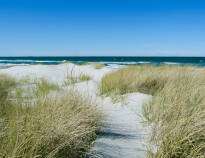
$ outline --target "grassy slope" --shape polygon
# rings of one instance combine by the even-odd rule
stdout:
[[[101,118],[101,115],[95,106],[91,106],[90,100],[81,96],[75,92],[70,91],[60,97],[49,97],[48,93],[53,90],[56,90],[60,87],[49,83],[45,80],[38,81],[36,88],[30,98],[25,97],[25,93],[28,93],[24,87],[23,90],[19,84],[23,84],[14,79],[4,75],[0,77],[0,152],[0,157],[6,157],[4,158],[13,157],[60,157],[77,158],[82,157],[88,150],[91,142],[95,139],[96,135],[95,133],[99,126]]]
[[[149,153],[148,157],[165,158],[182,158],[205,157],[205,70],[201,68],[189,67],[167,66],[154,67],[152,66],[130,66],[108,74],[103,78],[100,87],[101,94],[123,94],[131,92],[141,92],[153,95],[154,96],[151,103],[144,105],[144,115],[152,126],[152,135],[150,141],[157,146],[157,150],[156,154]]]

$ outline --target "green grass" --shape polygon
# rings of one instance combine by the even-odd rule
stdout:
[[[91,77],[89,75],[82,73],[80,75],[76,76],[72,75],[72,73],[70,74],[68,74],[65,79],[63,84],[64,86],[68,86],[72,84],[79,83],[77,82],[82,82],[91,80]]]
[[[16,83],[17,84],[15,79],[7,76],[5,75],[0,75],[0,116],[3,116],[8,115],[8,112],[10,108],[10,107],[9,103],[10,104],[8,100],[10,92],[16,87]],[[8,104],[8,108],[7,106]]]
[[[96,69],[100,69],[104,67],[104,64],[103,63],[91,62],[87,62],[80,65],[83,65],[81,66],[86,65],[91,65]]]
[[[80,74],[80,77],[79,75],[77,80],[80,82],[87,81],[91,80],[91,77],[89,75],[85,74]]]
[[[143,106],[144,111],[143,112],[145,118],[152,128],[152,132],[149,140],[150,144],[154,144],[157,148],[157,152],[152,154],[152,151],[148,151],[148,157],[161,158],[200,158],[205,157],[205,73],[205,69],[188,66],[183,67],[177,66],[161,66],[157,67],[151,66],[130,66],[107,74],[103,79],[99,87],[101,94],[112,95],[113,93],[122,94],[133,92],[140,92],[153,95],[153,98],[151,102]]]
[[[159,82],[164,79],[160,79],[158,76],[154,76],[153,77],[151,68],[149,68],[147,67],[149,72],[146,73],[146,78],[142,78],[143,69],[146,69],[146,66],[142,67],[129,66],[129,67],[124,68],[117,71],[112,71],[114,72],[109,73],[103,77],[101,83],[99,87],[100,89],[100,94],[108,94],[108,95],[112,93],[119,94],[124,94],[134,92],[142,92],[150,94],[152,94],[154,93],[156,89],[160,89],[162,85]]]
[[[37,90],[38,95],[33,95],[29,99],[24,97],[25,89],[21,87],[22,81],[18,82],[13,78],[3,75],[5,76],[0,76],[0,117],[0,157],[9,158],[13,157],[17,158],[44,157],[55,157],[78,158],[83,157],[90,147],[91,142],[96,138],[96,131],[98,130],[101,120],[101,113],[91,101],[87,98],[82,97],[78,93],[71,90],[61,96],[49,97],[46,92],[56,90],[56,86],[52,85],[45,80],[42,80],[38,83]]]
[[[50,91],[55,91],[59,90],[59,86],[56,84],[50,83],[46,80],[44,79],[40,79],[40,80],[36,82],[36,87],[37,85],[35,93],[37,96],[47,95]]]

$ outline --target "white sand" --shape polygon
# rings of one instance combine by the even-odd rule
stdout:
[[[20,78],[26,77],[28,76],[35,79],[36,78],[44,78],[51,82],[62,84],[66,77],[66,76],[72,74],[73,77],[77,76],[83,73],[83,74],[87,74],[92,77],[92,80],[96,82],[97,82],[101,79],[103,75],[112,70],[112,69],[104,67],[105,68],[100,69],[96,69],[91,65],[83,66],[79,66],[74,64],[68,63],[70,64],[52,65],[40,65],[20,66],[16,66],[6,69],[4,69],[0,70],[0,73],[5,73],[15,77]]]
[[[143,126],[141,122],[142,108],[143,103],[151,98],[151,96],[139,93],[131,93],[126,95],[126,101],[113,104],[110,97],[102,98],[97,95],[97,88],[98,84],[103,76],[104,75],[112,70],[111,68],[107,68],[97,69],[90,65],[86,66],[79,66],[72,64],[63,64],[61,65],[52,65],[48,66],[44,65],[18,66],[0,70],[0,74],[5,73],[18,78],[29,76],[32,78],[44,78],[51,82],[62,84],[65,79],[67,74],[70,74],[71,70],[73,76],[77,76],[82,73],[87,74],[92,77],[92,80],[85,82],[77,83],[73,86],[67,87],[68,88],[75,88],[86,97],[91,97],[97,102],[99,106],[104,112],[106,116],[105,120],[103,121],[103,125],[98,138],[94,143],[92,149],[91,148],[92,153],[98,154],[100,156],[106,158],[141,158],[146,157],[145,154],[146,147],[145,146],[147,137],[149,133],[149,129]]]

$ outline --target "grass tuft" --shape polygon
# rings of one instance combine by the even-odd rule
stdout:
[[[47,95],[50,91],[54,91],[59,90],[59,86],[55,84],[51,83],[50,83],[46,80],[42,78],[43,79],[39,79],[41,80],[37,81],[36,85],[36,89],[35,92],[36,90],[35,94],[38,96]]]
[[[72,74],[67,74],[66,78],[65,79],[63,84],[64,86],[68,86],[72,84],[79,83],[77,82],[82,82],[91,80],[91,77],[88,75],[83,73],[79,74],[81,75],[75,76],[71,73]]]
[[[105,65],[103,63],[91,62],[87,62],[80,65],[91,65],[96,69],[100,69],[104,67]]]
[[[154,67],[144,66],[128,66],[128,67],[109,73],[103,77],[101,83],[99,87],[100,91],[100,94],[109,94],[113,93],[118,94],[124,94],[134,92],[140,92],[154,95],[153,94],[163,88],[164,85],[166,81],[166,76],[163,77],[165,78],[161,78],[157,75],[155,75],[153,71]],[[147,72],[144,72],[145,69],[147,69]]]
[[[15,79],[11,77],[9,77],[6,75],[0,75],[0,116],[4,116],[7,115],[11,107],[10,105],[9,96],[10,95],[12,90],[15,88],[17,83]]]
[[[85,98],[79,95],[79,93],[71,90],[60,96],[53,96],[46,95],[48,91],[54,90],[58,87],[52,85],[45,80],[41,80],[38,85],[37,95],[32,95],[32,98],[26,98],[22,95],[24,91],[21,87],[17,88],[17,87],[22,85],[22,79],[20,84],[10,77],[6,76],[0,76],[0,117],[0,157],[8,158],[13,157],[55,157],[78,158],[83,157],[89,149],[91,143],[96,137],[96,132],[99,127],[101,119],[101,113],[89,98]]]

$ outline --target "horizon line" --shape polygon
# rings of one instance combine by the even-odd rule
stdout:
[[[63,56],[59,55],[61,56],[0,56],[0,58],[4,57],[2,58],[9,57],[172,57],[170,58],[174,57],[178,57],[178,58],[182,57],[186,57],[191,58],[192,57],[196,58],[205,57],[205,56],[89,56],[91,55],[85,56],[86,55],[82,56]]]

